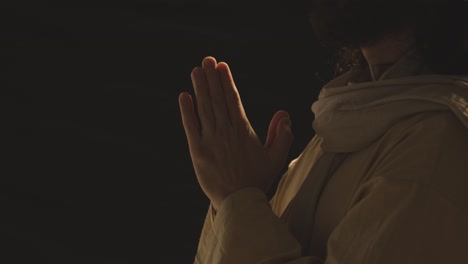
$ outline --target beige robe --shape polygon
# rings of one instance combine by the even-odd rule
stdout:
[[[287,171],[282,177],[274,197],[269,201],[261,190],[247,187],[228,196],[215,214],[210,206],[202,231],[194,264],[248,264],[252,263],[273,264],[404,264],[468,263],[468,76],[450,76],[430,75],[420,63],[417,54],[411,51],[377,80],[373,79],[372,71],[353,71],[334,80],[323,88],[317,101],[312,106],[315,116],[314,124],[315,136],[300,155],[289,164]]]

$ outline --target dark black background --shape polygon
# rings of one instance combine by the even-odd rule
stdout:
[[[65,7],[49,3],[25,5],[2,9],[0,45],[1,61],[0,141],[1,161],[0,263],[192,263],[202,225],[209,203],[196,181],[179,112],[178,95],[185,90],[193,93],[190,73],[207,55],[229,64],[249,118],[260,139],[264,142],[269,122],[276,110],[285,109],[291,114],[295,140],[287,162],[297,156],[313,136],[311,104],[315,101],[323,84],[331,78],[330,50],[320,46],[314,37],[305,14],[306,8],[298,1],[258,1],[253,4],[247,1],[166,1],[134,1],[85,4],[76,0],[76,5]]]

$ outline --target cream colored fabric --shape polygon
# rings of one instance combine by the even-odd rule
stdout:
[[[269,202],[263,192],[254,188],[246,188],[230,195],[221,205],[216,216],[210,207],[202,231],[194,263],[203,264],[253,263],[272,264],[359,264],[422,263],[426,264],[445,263],[468,263],[468,76],[432,76],[418,62],[417,54],[410,53],[381,76],[379,80],[368,82],[357,81],[370,72],[349,72],[326,85],[312,108],[316,116],[313,124],[316,134],[301,154],[289,164],[287,172],[283,175],[274,197]],[[340,164],[335,161],[344,156]]]

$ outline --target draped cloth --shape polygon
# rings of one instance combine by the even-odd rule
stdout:
[[[313,126],[317,136],[323,140],[321,146],[323,153],[307,175],[296,195],[285,209],[281,217],[289,226],[289,230],[302,245],[303,255],[308,254],[316,210],[322,192],[333,173],[346,158],[349,153],[359,151],[378,139],[396,123],[419,113],[430,111],[452,111],[468,129],[468,76],[448,76],[428,74],[429,70],[421,64],[419,55],[414,48],[382,75],[379,79],[372,82],[355,83],[354,80],[362,78],[369,74],[368,78],[373,78],[372,67],[362,70],[351,71],[327,84],[321,91],[318,99],[312,106],[312,110],[315,115]]]
[[[292,234],[299,242],[303,247],[302,255],[308,255],[307,251],[310,247],[310,239],[312,236],[312,230],[314,226],[314,219],[320,196],[330,177],[339,165],[343,162],[347,155],[346,153],[334,154],[336,153],[324,152],[316,164],[310,171],[294,199],[289,204],[283,213],[280,218],[286,222],[290,228],[289,230]],[[302,217],[288,218],[291,215],[302,215]]]

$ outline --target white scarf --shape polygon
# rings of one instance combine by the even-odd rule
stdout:
[[[384,134],[388,129],[399,121],[418,113],[430,111],[452,111],[468,129],[468,75],[461,76],[424,74],[429,71],[420,64],[418,54],[412,49],[401,59],[382,75],[378,81],[359,83],[353,83],[353,79],[363,74],[362,70],[352,71],[328,83],[321,91],[318,99],[312,106],[312,110],[315,116],[313,127],[317,135],[323,139],[322,149],[326,152],[352,152],[357,151],[367,146]]]

